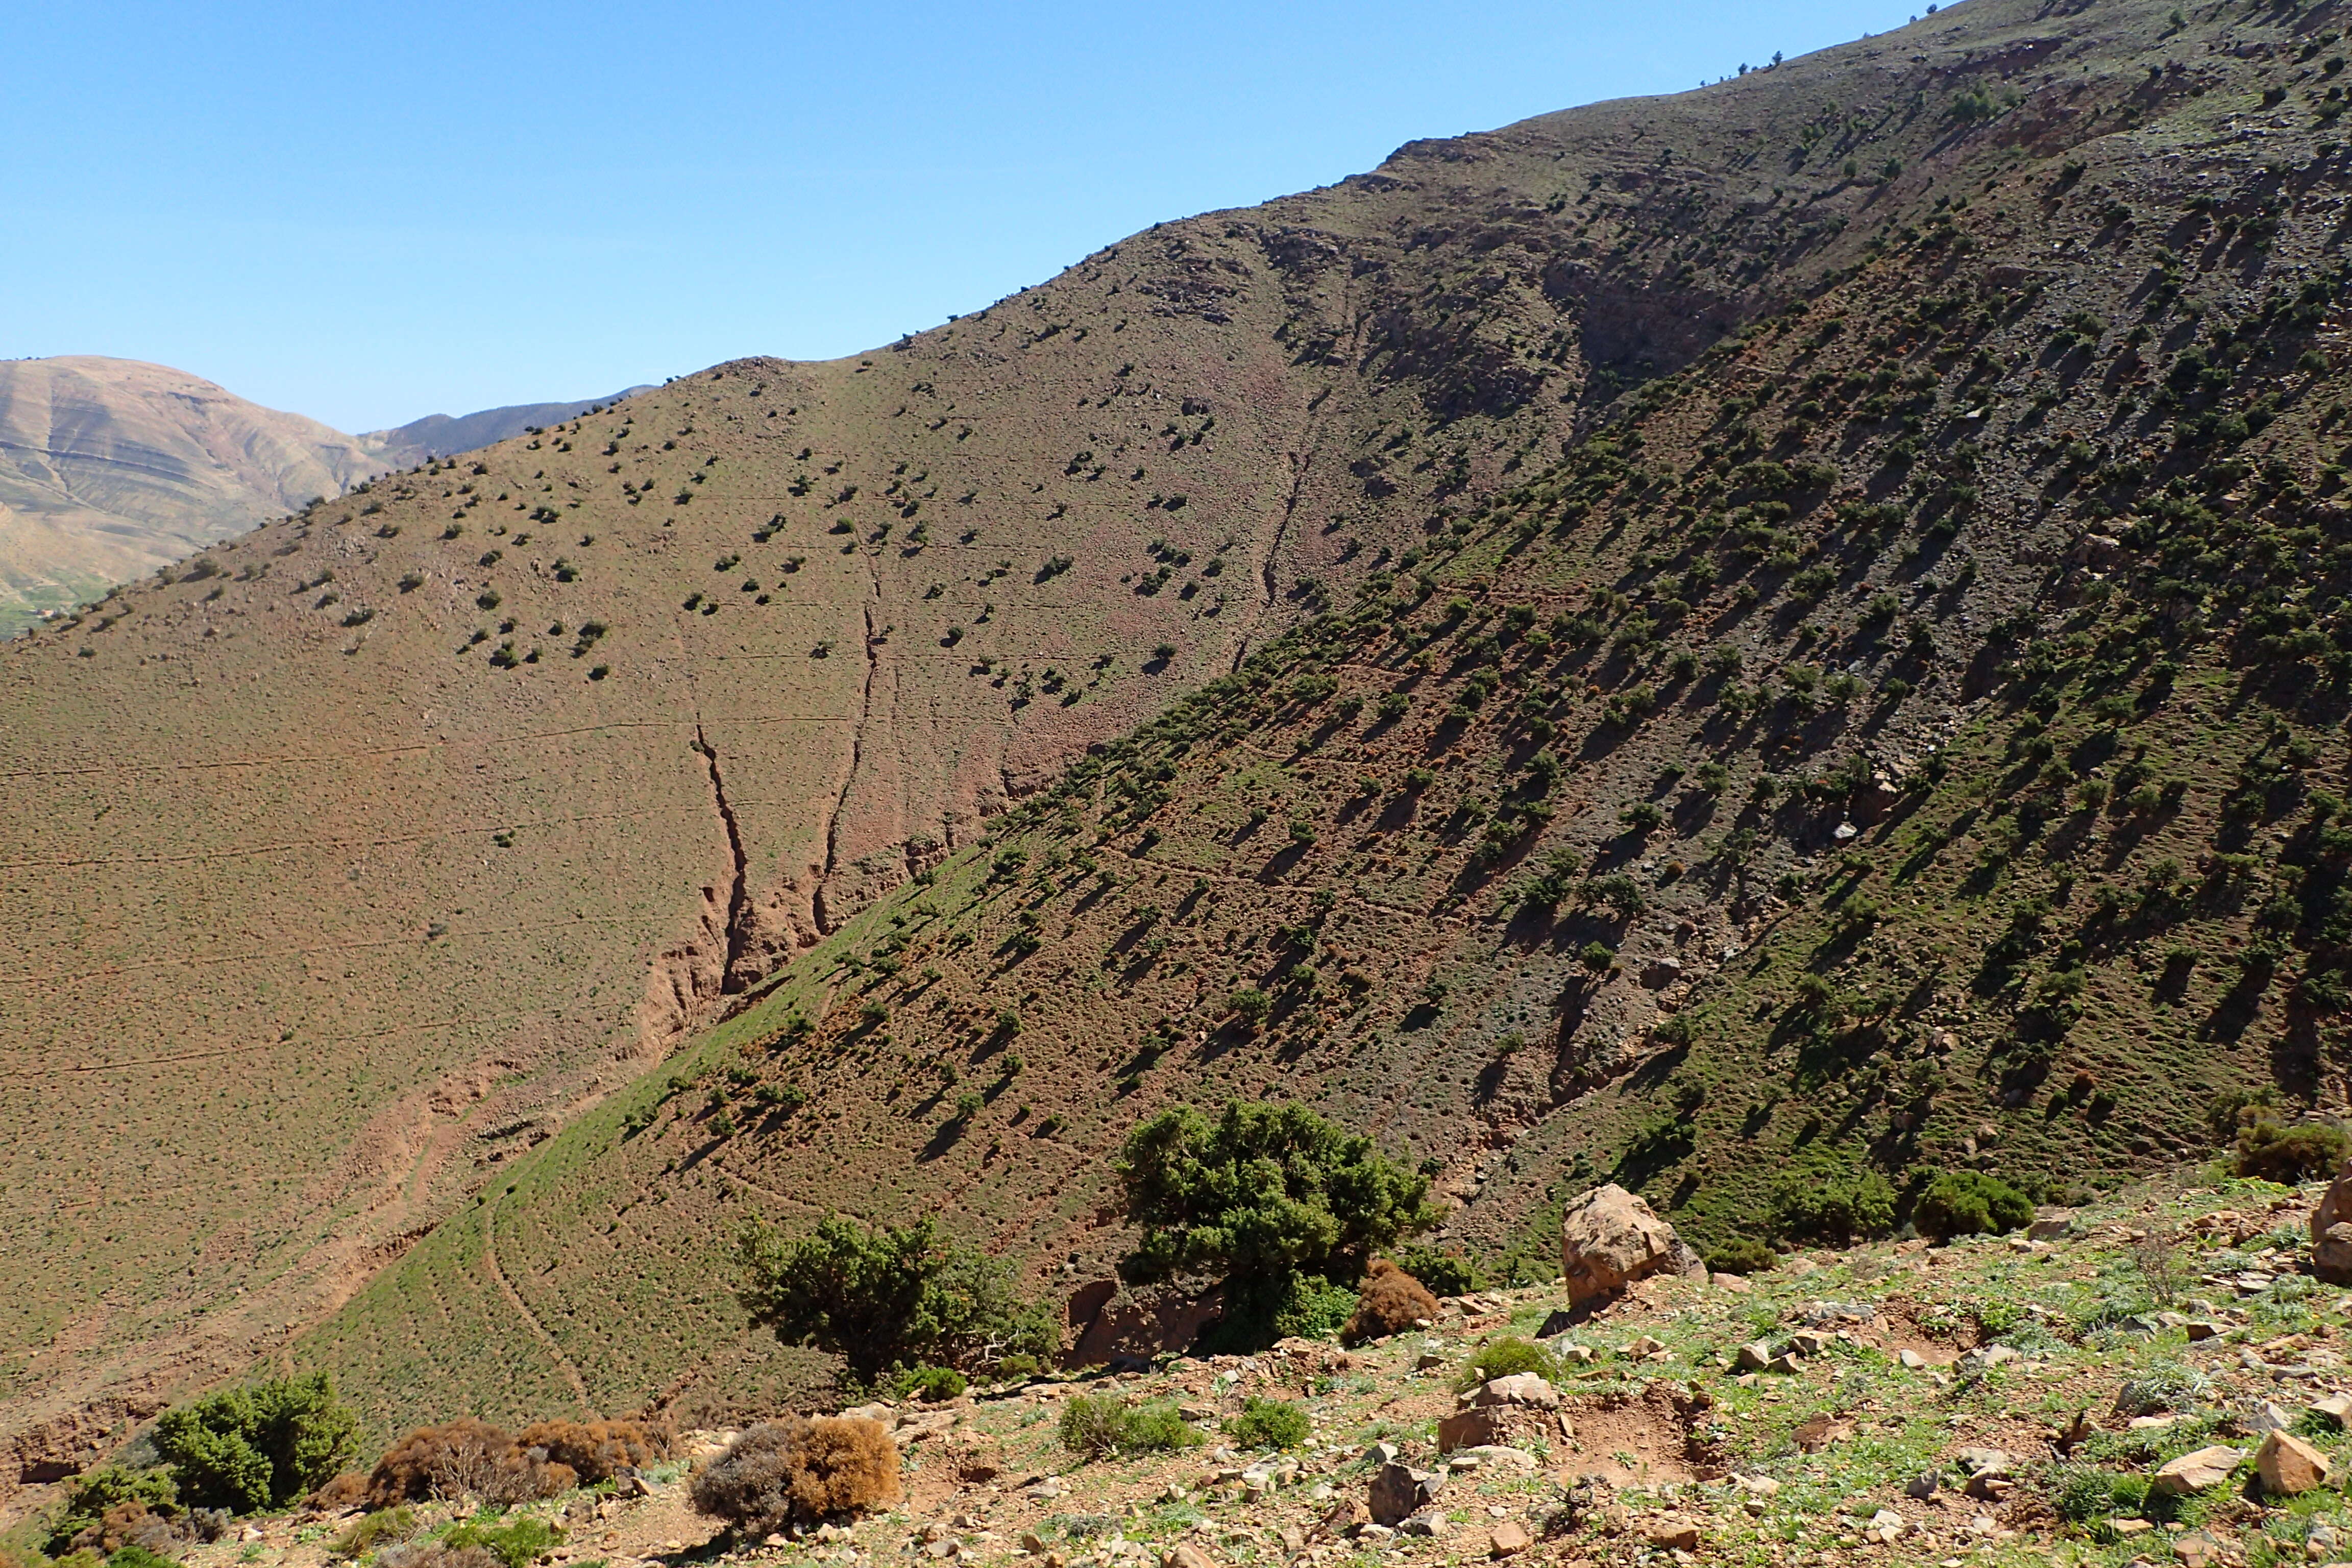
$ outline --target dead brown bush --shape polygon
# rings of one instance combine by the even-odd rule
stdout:
[[[577,1473],[568,1465],[554,1462],[520,1444],[503,1429],[469,1416],[412,1431],[387,1451],[368,1478],[367,1503],[373,1508],[388,1507],[402,1501],[470,1497],[501,1507],[557,1494],[577,1484]]]
[[[741,1535],[756,1540],[794,1522],[812,1522],[896,1503],[900,1498],[898,1450],[879,1424],[870,1420],[826,1417],[810,1421],[795,1415],[753,1426],[692,1480],[691,1500],[696,1511],[726,1521]]]
[[[1435,1298],[1421,1282],[1387,1258],[1374,1258],[1360,1287],[1358,1305],[1342,1331],[1343,1342],[1353,1344],[1391,1335],[1413,1327],[1419,1320],[1435,1320],[1440,1310]]]
[[[595,1420],[584,1423],[560,1419],[533,1423],[515,1436],[520,1448],[543,1450],[546,1459],[572,1468],[582,1484],[593,1484],[609,1478],[625,1466],[640,1468],[672,1456],[676,1433],[667,1423],[652,1426],[632,1421]]]
[[[331,1479],[312,1494],[309,1506],[320,1511],[331,1512],[349,1510],[367,1506],[370,1495],[370,1478],[364,1471],[345,1471]]]

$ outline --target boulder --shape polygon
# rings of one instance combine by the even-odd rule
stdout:
[[[2162,1495],[2179,1496],[2203,1492],[2226,1482],[2235,1468],[2245,1457],[2242,1449],[2220,1445],[2204,1447],[2179,1457],[2159,1468],[2151,1480],[2151,1489]]]
[[[1526,1529],[1515,1521],[1507,1521],[1495,1526],[1489,1532],[1490,1556],[1498,1559],[1511,1557],[1526,1552],[1533,1543]]]
[[[1548,1381],[1536,1373],[1517,1373],[1492,1380],[1482,1385],[1472,1394],[1470,1404],[1478,1406],[1512,1405],[1555,1408],[1560,1404],[1557,1392]]]
[[[2295,1496],[2327,1484],[2330,1473],[2329,1462],[2315,1447],[2286,1431],[2273,1430],[2266,1435],[2254,1456],[2263,1489],[2269,1495],[2279,1497]]]
[[[1673,1514],[1664,1514],[1643,1520],[1641,1526],[1642,1535],[1650,1546],[1662,1550],[1693,1552],[1699,1549],[1702,1538],[1698,1524],[1687,1517]]]
[[[1457,1412],[1440,1420],[1437,1430],[1437,1447],[1441,1454],[1497,1444],[1507,1437],[1506,1423],[1500,1411],[1485,1406]]]
[[[2314,1273],[2323,1281],[2339,1286],[2352,1284],[2352,1173],[2338,1175],[2323,1194],[2311,1218]]]
[[[1443,1473],[1422,1472],[1402,1463],[1394,1462],[1381,1466],[1370,1479],[1368,1503],[1374,1522],[1391,1529],[1433,1503],[1445,1484]]]
[[[2339,1427],[2352,1427],[2352,1395],[2337,1391],[2312,1402],[2307,1407],[2310,1411],[2334,1422]]]
[[[1705,1265],[1680,1238],[1672,1226],[1655,1214],[1643,1199],[1612,1183],[1588,1192],[1570,1206],[1562,1220],[1562,1266],[1572,1305],[1580,1307],[1616,1296],[1633,1281],[1660,1273],[1704,1277]]]

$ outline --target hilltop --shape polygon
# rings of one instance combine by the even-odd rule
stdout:
[[[388,468],[412,468],[435,458],[465,452],[529,433],[533,428],[555,425],[652,388],[639,384],[608,397],[575,401],[503,405],[462,416],[431,415],[395,427],[362,433],[356,440]]]
[[[1716,1258],[1888,1229],[1934,1169],[1969,1167],[2070,1202],[2214,1146],[2212,1112],[2267,1094],[2273,1123],[2344,1105],[2344,548],[2334,9],[1974,0],[1909,27],[1670,99],[1604,104],[1399,152],[1374,173],[1259,208],[1160,226],[984,312],[843,363],[739,362],[271,526],[0,655],[0,712],[39,742],[11,779],[29,825],[8,909],[26,1045],[0,1174],[39,1199],[5,1242],[56,1262],[6,1324],[11,1422],[38,1436],[261,1355],[334,1369],[379,1431],[447,1415],[654,1408],[715,1424],[823,1394],[831,1368],[751,1334],[733,1299],[730,1242],[745,1215],[939,1214],[1065,1300],[1071,1328],[1146,1331],[1159,1304],[1119,1296],[1107,1156],[1150,1110],[1244,1095],[1300,1099],[1433,1171],[1452,1209],[1444,1242],[1540,1280],[1560,1199],[1603,1173],[1646,1193]],[[44,1138],[100,1079],[130,1090],[119,1127]]]

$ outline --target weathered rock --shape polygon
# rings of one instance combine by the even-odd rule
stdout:
[[[1533,1543],[1527,1531],[1516,1521],[1507,1521],[1495,1526],[1489,1532],[1490,1556],[1498,1559],[1511,1557],[1526,1552]]]
[[[1486,1407],[1475,1407],[1455,1413],[1441,1419],[1437,1430],[1437,1447],[1441,1453],[1496,1444],[1507,1436],[1507,1420],[1503,1410]]]
[[[1451,1522],[1443,1511],[1430,1510],[1416,1514],[1403,1521],[1398,1527],[1399,1535],[1432,1538],[1444,1536],[1451,1530]]]
[[[1701,1531],[1695,1521],[1680,1515],[1667,1514],[1644,1519],[1640,1525],[1643,1537],[1651,1546],[1664,1550],[1696,1552],[1701,1543]]]
[[[2290,1413],[2273,1402],[2265,1401],[2260,1404],[2244,1423],[2251,1431],[2265,1433],[2286,1431],[2293,1426],[2294,1418]]]
[[[2151,1489],[2160,1494],[2176,1496],[2203,1492],[2226,1482],[2232,1470],[2245,1457],[2242,1449],[2217,1444],[2181,1456],[2158,1468],[2152,1479]]]
[[[1490,1445],[1465,1448],[1455,1454],[1454,1462],[1458,1465],[1466,1461],[1489,1470],[1507,1469],[1523,1473],[1532,1473],[1541,1468],[1541,1461],[1531,1452],[1507,1445]]]
[[[1556,1409],[1559,1403],[1559,1394],[1550,1383],[1536,1373],[1519,1373],[1492,1380],[1480,1386],[1471,1396],[1471,1404],[1477,1406],[1515,1405]]]
[[[1756,1340],[1740,1346],[1736,1356],[1737,1366],[1743,1371],[1761,1371],[1770,1364],[1775,1353],[1767,1341]]]
[[[2272,1496],[2295,1496],[2327,1484],[2330,1472],[2330,1463],[2315,1447],[2289,1433],[2274,1429],[2265,1436],[2254,1457],[2263,1489]]]
[[[1703,1275],[1705,1267],[1667,1222],[1656,1215],[1642,1198],[1612,1183],[1592,1190],[1572,1204],[1562,1219],[1562,1270],[1573,1304],[1580,1305],[1617,1295],[1633,1281],[1660,1273]]]
[[[1179,1543],[1166,1552],[1160,1559],[1161,1568],[1216,1568],[1215,1562],[1199,1548],[1188,1543]]]
[[[2336,1392],[2312,1402],[2307,1407],[2310,1411],[2332,1421],[2339,1427],[2352,1426],[2352,1394]]]
[[[1321,1525],[1324,1531],[1334,1536],[1348,1535],[1372,1521],[1370,1510],[1364,1500],[1349,1498],[1338,1500],[1321,1518]]]
[[[1368,1503],[1374,1522],[1393,1528],[1433,1502],[1445,1485],[1443,1474],[1417,1470],[1400,1462],[1382,1465],[1370,1479]]]
[[[2311,1219],[2314,1271],[2322,1281],[2337,1285],[2352,1284],[2352,1171],[2339,1175],[2329,1185],[2315,1207]]]

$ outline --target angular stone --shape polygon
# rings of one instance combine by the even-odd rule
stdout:
[[[1161,1568],[1217,1568],[1214,1561],[1200,1549],[1189,1543],[1179,1543],[1166,1552],[1160,1559]]]
[[[2247,1419],[2245,1424],[2250,1430],[2264,1433],[2286,1431],[2293,1426],[2294,1417],[2284,1408],[2273,1402],[2265,1401],[2260,1405]]]
[[[1558,1393],[1547,1380],[1534,1373],[1520,1373],[1492,1380],[1479,1387],[1472,1396],[1472,1403],[1477,1406],[1514,1405],[1555,1408],[1560,1404]]]
[[[1743,1371],[1761,1371],[1771,1363],[1774,1353],[1769,1342],[1763,1340],[1756,1340],[1740,1346],[1736,1356],[1737,1366]]]
[[[1441,1419],[1437,1430],[1437,1446],[1441,1454],[1494,1444],[1505,1436],[1505,1423],[1499,1411],[1492,1408],[1474,1408],[1454,1413]]]
[[[1527,1531],[1516,1521],[1506,1521],[1495,1526],[1489,1532],[1490,1556],[1498,1559],[1515,1556],[1526,1551],[1533,1544]]]
[[[1452,1523],[1444,1513],[1433,1510],[1417,1513],[1404,1520],[1397,1528],[1399,1535],[1434,1538],[1447,1534]]]
[[[2313,1212],[2310,1225],[2313,1246],[2313,1269],[2323,1282],[2337,1285],[2352,1284],[2352,1172],[2339,1175],[2331,1183]],[[2347,1226],[2342,1234],[2336,1232],[2339,1226]]]
[[[2287,1432],[2273,1429],[2266,1435],[2256,1452],[2255,1460],[2263,1491],[2276,1497],[2294,1496],[2326,1485],[2330,1473],[2330,1463],[2315,1447]]]
[[[2161,1494],[2177,1496],[2203,1492],[2226,1482],[2234,1468],[2246,1457],[2242,1449],[2217,1445],[2192,1451],[2166,1463],[2155,1472],[2150,1489]]]
[[[2340,1427],[2352,1426],[2352,1394],[2338,1392],[2312,1402],[2307,1407],[2312,1412],[2333,1421]]]
[[[1563,1275],[1575,1306],[1612,1297],[1634,1281],[1656,1274],[1704,1275],[1704,1265],[1666,1222],[1640,1197],[1612,1183],[1590,1191],[1570,1206],[1562,1219],[1561,1237]]]
[[[1684,1552],[1696,1552],[1701,1542],[1701,1531],[1696,1522],[1685,1517],[1669,1514],[1651,1517],[1641,1521],[1643,1538],[1654,1548]]]
[[[1338,1500],[1321,1518],[1322,1530],[1334,1536],[1346,1536],[1371,1521],[1370,1510],[1363,1500],[1350,1498]]]
[[[1394,1462],[1383,1465],[1370,1479],[1368,1501],[1373,1522],[1393,1528],[1433,1502],[1444,1487],[1444,1474],[1420,1471],[1401,1463]]]

